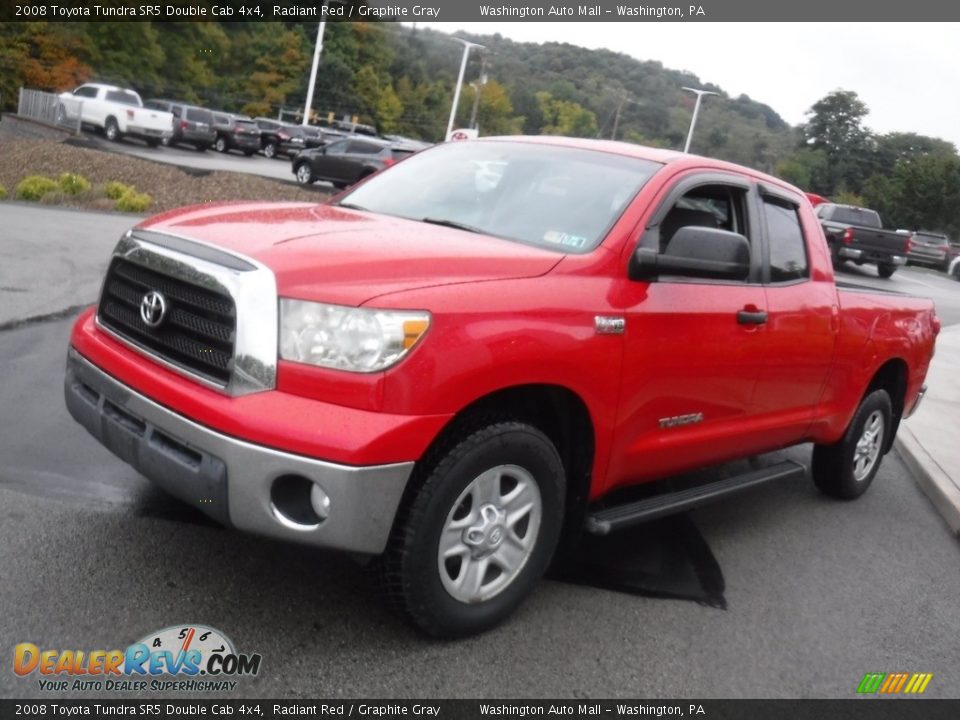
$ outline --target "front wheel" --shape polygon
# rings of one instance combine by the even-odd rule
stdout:
[[[263,150],[264,155],[269,159],[273,159],[277,154],[277,148],[276,144],[271,142],[266,144]]]
[[[532,426],[517,422],[500,422],[462,435],[435,456],[426,458],[418,491],[402,507],[387,552],[379,559],[381,579],[392,601],[421,629],[433,636],[460,637],[488,630],[509,616],[530,592],[550,562],[560,534],[564,509],[564,469],[556,448],[544,434]]]
[[[228,149],[227,143],[224,137],[218,136],[215,142],[215,148],[217,152],[222,153],[227,153]]]
[[[858,408],[846,432],[841,440],[831,445],[816,445],[813,452],[812,473],[815,485],[823,494],[843,499],[855,499],[867,490],[878,470],[887,447],[889,435],[892,429],[892,407],[889,394],[884,390],[875,390],[865,397]]]
[[[309,164],[304,162],[298,165],[296,169],[296,176],[298,183],[305,185],[313,184],[314,180],[313,175]]]
[[[885,279],[890,278],[896,270],[896,265],[888,264],[879,264],[878,267],[878,277]]]

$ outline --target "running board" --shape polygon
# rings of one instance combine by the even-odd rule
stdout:
[[[668,493],[617,506],[609,507],[587,515],[585,528],[588,533],[603,535],[668,515],[686,511],[772,481],[790,479],[804,476],[807,470],[802,464],[788,460],[771,466],[682,491]]]

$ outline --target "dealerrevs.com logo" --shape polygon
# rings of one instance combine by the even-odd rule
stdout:
[[[169,627],[151,634],[121,650],[81,650],[43,649],[35,643],[23,642],[14,647],[13,671],[20,677],[36,676],[40,691],[56,692],[71,691],[123,692],[164,691],[232,691],[238,683],[237,678],[257,675],[263,657],[259,654],[238,654],[233,644],[225,635],[216,629],[200,625],[183,625]]]

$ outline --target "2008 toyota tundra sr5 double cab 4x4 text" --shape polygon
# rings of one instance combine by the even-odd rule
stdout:
[[[930,300],[837,288],[824,235],[804,194],[774,178],[723,162],[624,144],[551,138],[508,138],[449,143],[411,156],[325,204],[231,204],[184,208],[146,221],[122,237],[109,263],[99,305],[80,316],[71,336],[65,387],[69,412],[101,442],[160,486],[229,526],[269,536],[371,556],[387,592],[411,620],[431,634],[453,636],[482,631],[506,617],[531,590],[561,543],[581,531],[605,533],[767,481],[802,474],[806,468],[789,461],[683,490],[663,490],[658,478],[812,441],[814,483],[825,494],[849,500],[866,491],[901,422],[919,403],[939,324]],[[645,498],[623,500],[625,487],[646,484]]]

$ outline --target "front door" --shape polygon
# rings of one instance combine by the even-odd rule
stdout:
[[[624,285],[625,351],[621,396],[608,488],[648,480],[736,458],[742,454],[743,423],[749,411],[758,376],[765,334],[766,300],[760,277],[762,264],[759,222],[755,215],[755,188],[741,179],[711,173],[705,176],[694,173],[681,176],[655,213],[640,243],[665,252],[676,229],[688,225],[706,226],[743,234],[750,242],[751,275],[743,282],[662,276],[650,282],[626,280]]]

